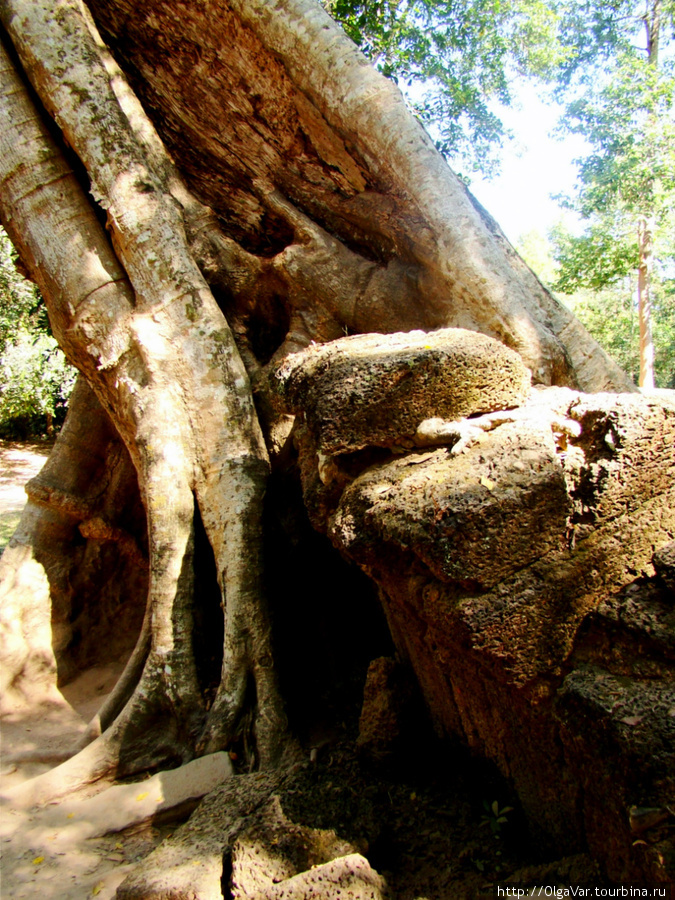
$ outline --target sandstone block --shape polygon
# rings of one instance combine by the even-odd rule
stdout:
[[[430,333],[417,331],[387,335],[369,334],[347,337],[325,344],[312,346],[285,359],[272,375],[272,382],[285,409],[303,416],[322,454],[329,456],[373,446],[411,445],[420,422],[435,417],[453,420],[476,414],[514,407],[525,401],[530,389],[530,373],[517,353],[488,336],[460,329],[443,329]]]
[[[308,827],[293,822],[285,816],[278,797],[274,795],[255,821],[239,835],[232,852],[231,892],[234,900],[248,900],[252,897],[276,897],[293,898],[304,895],[291,888],[283,894],[276,893],[277,887],[295,882],[295,877],[342,857],[351,858],[355,848],[337,837],[334,831]],[[338,879],[350,879],[349,870],[342,871],[338,866]],[[301,879],[300,884],[318,884],[321,879],[308,882]],[[317,898],[325,896],[316,890]]]
[[[380,875],[373,869],[365,858],[358,854],[351,854],[299,874],[285,881],[272,885],[263,892],[252,895],[251,900],[316,900],[361,900],[383,900],[385,884]]]
[[[675,596],[675,541],[669,543],[660,549],[654,554],[653,561],[656,572],[664,586]]]
[[[413,694],[409,673],[395,659],[388,657],[380,657],[371,662],[367,674],[362,708],[359,723],[359,732],[357,745],[364,756],[374,761],[382,761],[395,753],[401,743],[411,713]]]
[[[675,707],[675,636],[670,578],[675,514],[675,407],[656,396],[589,395],[543,390],[512,414],[474,418],[454,445],[389,457],[359,471],[343,488],[326,520],[332,541],[377,582],[399,656],[410,661],[438,730],[459,737],[476,753],[491,759],[512,780],[533,829],[560,852],[575,853],[591,850],[614,881],[672,879],[675,863],[673,834]],[[636,810],[651,810],[658,820],[636,841]]]

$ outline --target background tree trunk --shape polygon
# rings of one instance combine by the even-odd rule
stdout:
[[[654,388],[654,345],[652,331],[651,298],[651,287],[653,263],[652,248],[654,221],[643,216],[638,223],[638,250],[639,254],[638,269],[638,286],[639,340],[640,362],[639,386],[648,389]]]
[[[135,470],[147,522],[149,580],[146,622],[127,677],[99,723],[105,731],[80,756],[32,789],[32,799],[45,799],[83,780],[228,746],[241,730],[244,708],[253,707],[259,762],[272,762],[283,745],[286,727],[272,658],[262,562],[262,507],[269,463],[280,466],[290,421],[273,413],[265,389],[264,370],[290,351],[348,333],[459,326],[494,336],[523,355],[536,383],[570,385],[592,390],[634,388],[566,309],[545,290],[441,158],[393,85],[379,76],[314,0],[177,2],[113,0],[1,0],[0,13],[8,42],[2,57],[0,211],[4,224],[45,297],[56,336],[95,394],[110,421],[111,440],[122,441]],[[195,533],[204,528],[223,607],[222,668],[214,686],[201,672],[194,627],[200,604],[195,587]],[[23,532],[26,560],[39,557],[46,506]],[[67,492],[73,463],[64,453],[52,466],[53,492]],[[89,413],[75,403],[70,429],[86,429]],[[44,604],[55,590],[46,568],[40,595]],[[114,522],[79,530],[91,542]],[[135,677],[141,679],[121,713]]]

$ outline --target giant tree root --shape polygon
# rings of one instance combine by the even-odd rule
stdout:
[[[78,776],[83,784],[124,768],[120,754],[135,756],[135,769],[168,757],[183,759],[202,749],[217,750],[233,738],[252,678],[258,717],[258,757],[263,763],[275,759],[285,727],[269,645],[269,628],[262,594],[261,515],[268,460],[247,377],[228,325],[203,279],[187,245],[182,211],[169,191],[166,158],[153,142],[142,144],[128,118],[100,42],[80,3],[64,1],[55,17],[50,3],[25,4],[18,0],[2,6],[3,21],[46,106],[59,114],[65,135],[106,197],[110,225],[115,233],[114,250],[6,52],[2,54],[1,110],[6,136],[0,180],[12,234],[43,289],[55,330],[71,360],[83,370],[126,444],[135,466],[148,519],[150,578],[146,630],[117,693],[102,712],[101,728],[111,719],[111,727],[52,780],[44,779],[34,795],[44,803],[48,781],[54,790],[73,789]],[[193,525],[196,505],[214,553],[224,604],[224,641],[221,685],[208,718],[196,669],[193,630]],[[139,681],[118,720],[112,721],[132,689],[146,652],[148,621],[151,646]],[[103,121],[119,154],[101,146],[96,133]],[[58,209],[59,225],[44,231],[40,211]],[[67,53],[71,79],[65,86],[58,44]],[[78,101],[73,103],[73,84],[83,78]],[[149,747],[148,732],[154,732],[155,749]]]
[[[79,799],[67,799],[53,807],[47,807],[40,816],[40,826],[57,831],[59,843],[70,843],[138,827],[143,823],[185,816],[185,809],[193,809],[199,800],[233,775],[232,765],[226,753],[220,752],[212,755],[205,756],[177,768],[160,772],[141,782],[112,786],[89,798]]]
[[[222,895],[223,859],[230,852],[246,818],[251,819],[283,781],[279,773],[256,773],[230,779],[210,794],[191,818],[147,858],[139,869],[130,875],[118,890],[117,900],[159,900],[168,896],[179,898],[190,897],[194,900],[208,900]]]
[[[0,562],[0,712],[47,702],[58,705],[64,701],[56,687],[68,683],[84,668],[116,659],[130,650],[141,621],[147,597],[147,558],[142,549],[146,525],[133,466],[114,426],[83,378],[79,378],[70,399],[68,416],[44,468],[26,486],[28,501],[17,529]]]
[[[152,632],[150,611],[147,607],[140,634],[135,647],[123,671],[114,687],[90,722],[79,746],[84,747],[103,733],[114,721],[130,698],[140,679],[150,649]]]

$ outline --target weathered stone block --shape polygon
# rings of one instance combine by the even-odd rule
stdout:
[[[413,701],[413,697],[417,699],[408,669],[391,657],[379,657],[370,663],[366,679],[363,702],[359,723],[359,732],[357,745],[363,757],[375,761],[382,761],[394,755],[401,746],[406,730],[410,726]]]
[[[251,896],[251,900],[326,900],[383,900],[386,886],[384,880],[370,865],[367,859],[357,853],[335,859],[325,864],[299,874],[283,882],[271,885],[264,891]]]
[[[461,737],[473,750],[491,759],[512,779],[533,827],[565,853],[590,848],[613,879],[665,879],[675,874],[675,849],[670,812],[675,805],[673,742],[675,738],[675,624],[668,580],[671,536],[675,533],[675,408],[661,398],[576,394],[570,391],[541,391],[512,415],[471,419],[467,442],[392,458],[364,469],[343,489],[327,521],[333,542],[378,583],[398,651],[411,663],[438,729]],[[658,826],[636,839],[629,810],[633,808],[661,810]]]
[[[654,554],[653,561],[657,574],[663,584],[671,593],[675,601],[675,541],[674,541],[661,548]]]
[[[337,837],[334,831],[312,828],[294,823],[285,816],[278,797],[273,796],[252,824],[240,834],[233,848],[231,887],[234,900],[245,900],[250,897],[295,896],[293,892],[280,895],[270,893],[275,885],[282,883],[287,884],[298,875],[342,857],[348,857],[355,852],[355,847]]]
[[[410,662],[438,731],[459,736],[474,751],[494,761],[513,782],[533,829],[563,853],[591,850],[612,878],[658,880],[675,876],[673,750],[675,662],[675,623],[672,618],[672,553],[667,547],[675,533],[675,403],[670,395],[586,395],[562,388],[527,391],[498,349],[490,377],[483,376],[488,347],[462,331],[431,335],[362,336],[307,350],[278,370],[280,391],[290,409],[302,415],[296,435],[305,502],[313,523],[378,584],[398,654]],[[377,672],[380,707],[373,701],[364,726],[392,725],[385,670]],[[660,830],[646,832],[645,845],[636,845],[631,809],[658,810]],[[505,377],[510,397],[501,394],[492,377]],[[444,342],[448,334],[455,356]]]
[[[471,415],[518,406],[525,400],[530,388],[530,373],[517,353],[488,336],[460,329],[443,329],[428,333],[417,331],[387,335],[369,334],[348,337],[325,344],[312,346],[302,352],[288,356],[272,375],[272,382],[285,408],[304,417],[321,453],[328,456],[372,446],[412,445],[415,433],[421,422],[429,418],[459,419]]]
[[[444,448],[406,455],[365,471],[344,493],[330,531],[335,542],[348,553],[358,553],[357,545],[383,541],[410,550],[441,582],[453,582],[467,589],[487,590],[550,551],[558,549],[565,538],[567,520],[572,508],[550,428],[534,429],[511,423],[484,435],[479,444],[464,454],[454,455]]]

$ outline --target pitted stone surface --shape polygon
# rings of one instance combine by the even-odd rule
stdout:
[[[550,427],[536,428],[510,423],[483,435],[483,440],[470,451],[454,456],[444,448],[408,454],[367,470],[344,493],[329,532],[335,544],[348,554],[359,557],[360,546],[382,541],[412,551],[439,581],[462,584],[467,590],[488,590],[561,545],[572,508]]]
[[[664,586],[671,592],[673,601],[675,601],[675,540],[661,548],[654,554],[653,561],[657,574]]]
[[[410,445],[420,423],[432,417],[454,420],[477,414],[515,407],[523,403],[530,390],[530,373],[517,353],[492,338],[462,329],[444,329],[430,333],[417,331],[387,335],[369,334],[347,337],[322,345],[313,345],[304,351],[287,357],[271,376],[275,390],[287,410],[303,416],[323,455],[330,456],[372,446]]]
[[[236,900],[247,900],[254,897],[269,898],[277,896],[287,898],[306,895],[291,891],[279,894],[274,892],[276,886],[292,884],[302,872],[305,876],[340,858],[351,860],[356,848],[338,837],[334,831],[307,827],[288,819],[284,813],[279,797],[275,795],[249,827],[243,830],[233,847],[232,856],[231,896]],[[349,868],[343,872],[338,866],[339,880],[334,883],[328,876],[328,884],[346,884],[355,880]],[[333,895],[319,893],[318,888],[312,896],[319,900],[325,896],[326,900]]]
[[[675,866],[673,828],[675,709],[675,637],[671,583],[675,505],[675,409],[667,396],[591,394],[554,390],[535,392],[522,409],[434,429],[434,442],[446,435],[452,443],[380,458],[350,479],[343,457],[334,461],[339,473],[325,486],[324,517],[332,542],[377,582],[399,656],[411,663],[438,731],[458,735],[474,751],[493,760],[513,782],[530,823],[564,853],[579,852],[579,834],[613,880],[671,881]],[[652,811],[657,818],[636,842],[633,809]]]
[[[299,874],[287,880],[270,886],[263,892],[253,895],[252,900],[330,900],[383,900],[385,885],[383,879],[371,867],[366,859],[358,854],[351,854]]]

